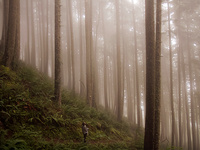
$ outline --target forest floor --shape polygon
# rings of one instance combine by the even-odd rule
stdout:
[[[22,64],[17,71],[13,71],[6,67],[0,65],[0,150],[58,150],[127,150],[143,149],[143,137],[141,129],[138,129],[132,125],[124,121],[120,122],[117,121],[115,116],[110,112],[106,112],[103,108],[99,106],[98,110],[87,106],[84,99],[68,91],[63,89],[62,94],[62,107],[60,108],[53,102],[53,81],[48,77],[40,73],[35,69],[26,66]],[[89,134],[87,138],[87,142],[83,144],[83,137],[81,127],[83,121],[87,123],[89,130]]]

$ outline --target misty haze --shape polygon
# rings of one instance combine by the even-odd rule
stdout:
[[[56,149],[113,149],[127,149],[164,150],[168,149],[185,150],[200,150],[200,144],[200,87],[200,1],[195,0],[62,0],[0,0],[0,112],[0,149],[5,150],[13,148],[17,150],[17,142],[21,149]],[[86,138],[80,127],[85,124],[89,129]]]

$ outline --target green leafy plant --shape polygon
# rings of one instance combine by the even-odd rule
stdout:
[[[16,139],[10,139],[12,140],[8,140],[5,144],[0,146],[0,149],[7,150],[25,150],[23,149],[29,150],[30,149],[26,142],[24,140]]]
[[[3,125],[0,131],[2,133],[1,140],[1,145],[6,149],[12,148],[17,149],[23,148],[26,149],[35,149],[33,150],[42,149],[48,150],[65,149],[67,150],[72,149],[76,150],[86,148],[94,150],[113,149],[130,149],[136,146],[132,144],[134,135],[130,133],[130,127],[127,123],[121,122],[119,123],[111,113],[105,112],[103,108],[99,107],[98,110],[88,107],[84,99],[64,89],[62,92],[62,107],[60,108],[53,102],[53,87],[52,80],[40,73],[35,69],[25,66],[21,66],[16,73],[5,67],[1,67],[0,72],[0,96],[0,120]],[[82,143],[83,139],[81,128],[83,121],[87,122],[89,129],[89,133],[88,138],[89,142],[86,146]],[[138,141],[138,148],[140,145],[140,141]]]

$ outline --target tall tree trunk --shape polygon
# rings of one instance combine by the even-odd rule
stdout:
[[[61,47],[60,40],[61,42],[60,32],[61,18],[60,20],[61,16],[61,11],[60,7],[61,5],[60,0],[55,0],[55,87],[54,92],[55,96],[55,100],[61,108],[61,54],[60,56],[61,52]]]
[[[144,150],[153,150],[154,142],[153,144],[154,136],[154,130],[155,106],[155,102],[154,100],[155,96],[154,83],[155,77],[154,79],[155,65],[155,54],[154,41],[155,37],[154,32],[154,0],[145,0],[145,16],[146,24],[145,22],[146,32],[146,112],[145,129],[144,146]]]
[[[43,17],[42,8],[41,4],[42,6],[42,1],[38,1],[37,5],[38,9],[38,29],[39,45],[39,49],[38,47],[39,51],[39,60],[38,58],[39,62],[39,71],[43,72],[44,68],[43,69],[43,65],[44,49],[44,43],[43,39],[44,41],[43,36],[44,36],[43,33],[43,28],[42,24],[43,26],[43,20],[44,22]]]
[[[184,103],[185,107],[186,123],[187,130],[185,131],[187,131],[186,136],[187,138],[188,150],[192,148],[191,145],[192,145],[191,143],[192,139],[191,138],[190,123],[191,122],[190,119],[189,110],[188,101],[187,86],[186,84],[187,82],[185,67],[185,66],[180,67],[183,69],[183,82],[184,92],[183,92],[185,95],[185,105]],[[181,53],[181,60],[183,63],[181,64],[185,64],[183,50]]]
[[[55,21],[56,20],[52,19],[51,19],[50,23],[52,26],[51,25],[51,30],[50,45],[51,51],[50,55],[51,53],[51,57],[50,61],[51,59],[51,64],[52,72],[51,72],[53,80],[55,77],[55,47],[54,49],[55,45],[55,41],[54,43],[55,39],[55,34],[54,36],[55,30]],[[55,12],[54,14],[55,9],[55,6],[53,5],[49,5],[51,6],[50,9],[50,10],[54,10],[54,11],[50,11],[50,16],[53,18],[55,17]]]
[[[119,8],[119,0],[115,0],[116,4],[116,38],[117,38],[116,40],[117,44],[116,42],[117,52],[117,84],[118,82],[117,87],[118,88],[117,91],[118,95],[117,96],[117,117],[120,122],[122,119],[123,114],[122,97],[122,84],[121,79],[122,81],[121,72],[121,63],[123,62],[121,62],[120,41],[120,22],[119,15],[120,17]]]
[[[17,69],[18,65],[18,63],[20,56],[20,0],[16,0],[16,25],[15,42],[14,55],[12,59],[12,64],[11,64],[13,69]]]
[[[92,16],[93,12],[93,2],[94,1],[90,0],[90,7],[89,11],[90,17],[90,23],[89,23],[91,31],[90,29],[90,33],[90,58],[91,62],[90,63],[91,72],[90,73],[92,78],[91,81],[92,90],[91,93],[92,91],[91,105],[92,107],[97,108],[97,104],[96,104],[98,96],[97,89],[98,91],[98,84],[97,77],[98,71],[97,67],[95,67],[97,63],[96,60],[96,52],[94,47],[93,46],[93,35],[92,28],[93,24],[92,26],[93,14]],[[97,23],[97,27],[98,29],[98,25]],[[96,40],[97,42],[97,39]]]
[[[67,36],[67,67],[68,71],[67,69],[68,73],[67,77],[68,79],[68,87],[67,85],[68,89],[70,89],[71,91],[72,87],[72,73],[71,66],[72,68],[72,63],[71,59],[72,61],[71,54],[71,46],[72,48],[71,43],[71,36],[70,27],[71,29],[70,25],[70,21],[69,10],[70,5],[69,7],[68,2],[67,0],[66,2],[68,13],[66,16],[67,16],[66,19],[67,33],[66,32]]]
[[[196,138],[196,131],[197,133],[196,128],[195,113],[196,108],[195,103],[195,99],[193,93],[194,86],[193,88],[194,83],[193,80],[194,80],[193,77],[193,73],[191,61],[192,61],[191,58],[191,51],[189,43],[190,40],[188,27],[187,25],[187,45],[188,59],[189,71],[190,87],[190,92],[191,106],[190,111],[191,109],[191,116],[192,132],[192,138],[193,146],[193,150],[196,150],[197,149],[196,145],[197,147]]]
[[[72,4],[71,0],[68,0],[69,16],[70,32],[71,50],[70,48],[71,54],[71,61],[72,77],[72,91],[75,92],[75,63],[74,56],[75,58],[74,51],[74,39],[73,24],[73,19],[71,18],[73,18],[72,14],[73,16],[72,11]]]
[[[91,0],[85,0],[85,23],[86,39],[86,81],[87,85],[86,83],[87,89],[87,103],[91,106],[92,106],[92,102],[93,98],[92,89],[93,84],[92,83],[92,62],[91,53],[93,45],[92,42],[93,44],[92,31],[92,15],[90,10],[91,8]]]
[[[173,62],[171,61],[173,61],[172,57],[173,57],[172,53],[171,38],[171,26],[170,21],[171,21],[170,17],[170,13],[169,0],[168,3],[168,25],[169,31],[168,29],[169,35],[169,48],[170,56],[169,54],[170,61],[169,59],[170,63],[170,96],[171,108],[172,122],[172,126],[171,137],[172,135],[171,142],[171,146],[173,147],[175,143],[175,116],[174,107],[173,92],[173,65],[172,67]]]
[[[4,52],[5,54],[5,49],[7,37],[8,33],[7,35],[8,30],[8,26],[9,14],[9,0],[4,0],[3,3],[3,31],[0,43],[0,60],[1,62]]]
[[[41,48],[40,46],[41,50],[40,48],[41,54],[41,70],[44,74],[45,70],[45,58],[46,60],[45,53],[46,49],[45,44],[45,29],[44,31],[45,27],[45,22],[44,17],[45,19],[44,15],[45,16],[44,12],[45,8],[43,8],[43,6],[44,0],[43,1],[39,1],[39,5],[40,19],[40,28],[41,44]]]
[[[39,2],[36,3],[36,9],[35,7],[36,11],[36,18],[38,18],[37,21],[37,29],[36,27],[37,31],[36,35],[37,37],[37,42],[38,46],[37,51],[37,57],[36,55],[37,60],[36,63],[37,61],[37,66],[40,71],[41,71],[41,55],[42,57],[41,52],[42,52],[41,49],[41,41],[42,43],[41,35],[41,31],[40,22],[41,18],[40,20]],[[31,34],[29,31],[29,42],[30,40],[31,42],[31,38],[30,34]],[[27,26],[29,26],[31,22],[29,22],[29,25]],[[27,17],[29,17],[28,15]],[[30,46],[30,42],[29,43]],[[30,47],[29,49],[31,49]],[[30,55],[29,53],[28,55]]]
[[[31,4],[30,9],[32,10],[30,15],[31,21],[31,25],[30,23],[31,30],[32,42],[31,57],[31,63],[35,68],[36,66],[36,53],[35,44],[36,46],[35,39],[35,33],[34,18],[34,14],[33,1],[29,1]],[[29,17],[26,18],[29,19]],[[27,20],[28,22],[30,21],[28,20]],[[28,4],[28,1],[27,2]],[[28,32],[29,34],[29,31]]]
[[[3,58],[3,64],[6,66],[11,68],[12,66],[12,64],[15,52],[16,35],[16,31],[18,27],[17,26],[17,18],[18,20],[17,13],[18,1],[16,0],[9,0],[9,11],[8,28],[7,37],[6,41],[6,45],[5,48],[6,46],[5,52]]]
[[[85,87],[84,83],[83,68],[83,38],[82,23],[82,1],[80,1],[80,5],[79,8],[80,6],[79,10],[80,8],[79,12],[80,10],[79,15],[80,13],[79,20],[80,18],[79,24],[80,28],[79,30],[80,34],[79,32],[80,36],[80,86],[79,84],[80,91],[80,95],[83,96],[84,92],[84,85]]]
[[[131,90],[131,83],[130,72],[129,68],[131,67],[128,67],[126,75],[126,79],[127,89],[127,115],[128,119],[132,124],[134,120],[133,119],[133,111],[134,113],[133,106],[134,106],[133,103],[133,99],[131,93],[132,93]]]
[[[178,28],[179,43],[178,52],[178,78],[179,82],[178,80],[179,97],[178,111],[179,125],[179,147],[182,147],[183,140],[182,127],[183,122],[182,121],[182,96],[181,92],[182,90],[181,81],[182,83],[181,72],[182,72],[181,65],[183,62],[181,60],[181,50],[183,49],[182,46],[182,42],[180,32],[180,28]],[[178,17],[179,19],[180,17],[180,8],[178,10]],[[179,25],[180,27],[180,18],[179,20],[178,26]],[[180,5],[180,0],[178,1],[179,7]]]
[[[104,13],[102,5],[100,5],[100,11],[102,14],[102,28],[103,32],[104,46],[103,44],[104,48],[104,95],[105,105],[105,109],[107,110],[109,109],[108,96],[108,84],[109,86],[108,81],[108,66],[107,61],[108,63],[107,58],[107,44],[106,37],[105,24]]]
[[[132,0],[133,6],[133,18],[134,34],[134,43],[135,47],[134,45],[135,55],[135,61],[136,77],[135,75],[136,81],[136,89],[135,87],[136,91],[137,105],[137,122],[139,128],[141,125],[142,118],[141,117],[141,106],[140,91],[139,75],[138,62],[138,53],[137,38],[137,31],[135,17],[135,8],[134,3]]]
[[[107,56],[106,49],[107,51],[105,38],[104,36],[104,94],[105,104],[105,108],[107,111],[109,107],[108,100],[108,92],[107,85],[108,87],[107,81],[108,83],[107,75],[108,77],[107,68]],[[104,34],[105,36],[105,31]]]
[[[43,48],[44,55],[43,53],[44,57],[42,58],[43,60],[43,68],[44,68],[43,70],[46,75],[48,75],[48,3],[47,3],[48,1],[47,0],[43,1],[43,2],[41,6],[43,7],[43,15],[44,19],[42,20],[44,20],[43,25],[43,35],[44,33],[43,37],[44,45],[44,50]]]
[[[156,20],[156,44],[155,61],[155,95],[155,123],[154,140],[154,150],[159,150],[160,140],[160,109],[161,91],[161,56],[160,58],[161,54],[161,13],[162,15],[161,8],[161,4],[162,4],[161,0],[157,0]]]
[[[182,82],[181,77],[181,70],[182,72],[181,67],[181,52],[180,54],[181,47],[179,42],[178,55],[178,80],[179,80],[178,84],[179,96],[178,106],[178,110],[179,126],[179,147],[182,147],[182,138],[183,140],[182,133],[182,123],[183,125],[182,120],[182,97],[181,90],[182,92],[181,87],[181,80]]]

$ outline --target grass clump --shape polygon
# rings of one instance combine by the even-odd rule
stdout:
[[[103,149],[107,150],[112,149],[135,149],[133,132],[128,124],[124,122],[120,123],[116,121],[115,117],[110,114],[106,113],[102,109],[98,111],[96,109],[88,107],[84,101],[80,97],[70,93],[69,91],[63,90],[62,95],[62,107],[60,108],[55,105],[53,98],[53,83],[50,78],[42,74],[38,73],[38,71],[32,68],[25,66],[21,67],[15,72],[4,66],[0,66],[0,150],[14,149],[41,150],[43,149],[48,150],[72,150],[85,149],[98,150]],[[87,122],[89,129],[88,143],[84,145],[82,136],[81,125],[83,121]]]

